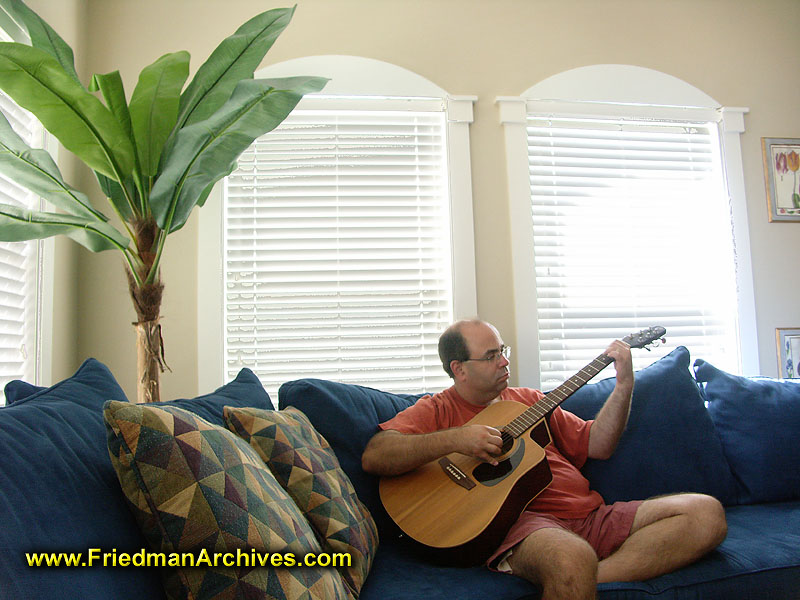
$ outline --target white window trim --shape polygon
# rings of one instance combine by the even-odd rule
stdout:
[[[744,131],[744,118],[747,108],[724,107],[698,89],[676,78],[654,70],[625,65],[595,65],[571,70],[548,78],[530,88],[519,97],[498,97],[499,118],[504,130],[511,224],[513,288],[516,330],[515,353],[517,357],[519,386],[539,387],[540,379],[535,277],[531,264],[534,244],[530,216],[530,193],[526,127],[528,112],[544,112],[617,116],[640,114],[650,116],[657,112],[666,119],[700,119],[720,122],[722,152],[729,192],[735,240],[742,375],[759,374],[759,366],[755,307],[747,211],[741,152],[740,136]]]
[[[39,300],[39,322],[37,326],[38,338],[37,342],[38,352],[34,384],[39,385],[53,385],[53,345],[55,298],[55,237],[50,237],[40,241],[39,248],[40,277]],[[44,146],[58,165],[58,155],[59,143],[52,135],[44,131]],[[53,206],[47,203],[46,210],[54,210]]]
[[[477,297],[475,267],[474,232],[469,134],[469,126],[473,120],[473,106],[477,96],[452,96],[422,76],[392,64],[372,59],[352,56],[314,56],[290,60],[264,68],[256,73],[256,77],[270,78],[303,75],[325,76],[331,79],[321,96],[362,96],[403,98],[410,96],[432,98],[441,106],[441,98],[446,101],[451,227],[454,318],[458,319],[477,316]],[[223,232],[222,203],[222,183],[215,186],[202,210],[198,211],[198,366],[198,390],[213,389],[225,383],[223,365],[224,331],[224,271],[222,251]],[[316,102],[314,97],[306,97],[298,107],[310,107]]]

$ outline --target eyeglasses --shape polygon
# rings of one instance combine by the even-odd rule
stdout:
[[[483,358],[467,358],[460,362],[475,361],[483,361],[487,362],[492,361],[498,362],[501,357],[509,359],[511,354],[511,347],[506,345],[502,345],[499,350],[494,350],[490,352]]]

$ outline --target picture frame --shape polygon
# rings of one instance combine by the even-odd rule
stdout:
[[[764,164],[769,220],[771,222],[800,222],[800,138],[762,138],[762,152]]]
[[[780,377],[786,379],[800,379],[800,327],[795,328],[776,328],[776,335],[779,372]]]

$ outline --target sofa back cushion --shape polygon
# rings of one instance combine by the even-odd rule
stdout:
[[[378,479],[365,473],[361,467],[361,456],[367,443],[378,430],[378,424],[389,419],[415,402],[420,396],[389,393],[361,386],[316,379],[300,379],[283,384],[279,390],[279,408],[294,406],[305,414],[319,433],[329,442],[345,472],[351,480],[359,498],[367,507],[381,529],[389,523],[378,496]]]
[[[697,381],[703,384],[709,413],[722,442],[723,449],[735,477],[739,504],[749,504],[800,499],[800,452],[798,448],[798,434],[800,430],[800,383],[761,377],[742,377],[727,373],[698,358],[694,363]]]
[[[626,429],[613,456],[607,460],[589,460],[583,470],[593,488],[600,492],[607,503],[623,500],[642,499],[661,494],[679,492],[698,492],[713,495],[726,505],[736,503],[735,484],[720,442],[697,385],[689,369],[690,357],[687,348],[678,347],[671,353],[636,373],[630,418]],[[609,378],[583,387],[563,403],[562,407],[585,419],[593,419],[615,386],[615,378]]]
[[[0,408],[0,583],[0,589],[10,597],[60,598],[67,589],[71,598],[164,598],[158,571],[154,569],[114,568],[30,568],[25,561],[25,552],[87,552],[91,547],[104,551],[137,552],[147,545],[126,502],[109,457],[103,420],[103,405],[108,400],[127,401],[125,394],[107,367],[95,359],[87,359],[73,376],[48,388],[18,385],[17,389],[32,392],[18,396],[12,404]],[[256,376],[244,368],[234,380],[208,395],[172,402],[219,425],[223,424],[223,405],[271,407],[271,402]]]

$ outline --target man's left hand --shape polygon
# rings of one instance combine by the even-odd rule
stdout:
[[[617,386],[632,391],[634,379],[630,346],[626,343],[619,340],[614,340],[606,350],[605,354],[614,360],[616,372],[616,380]]]

